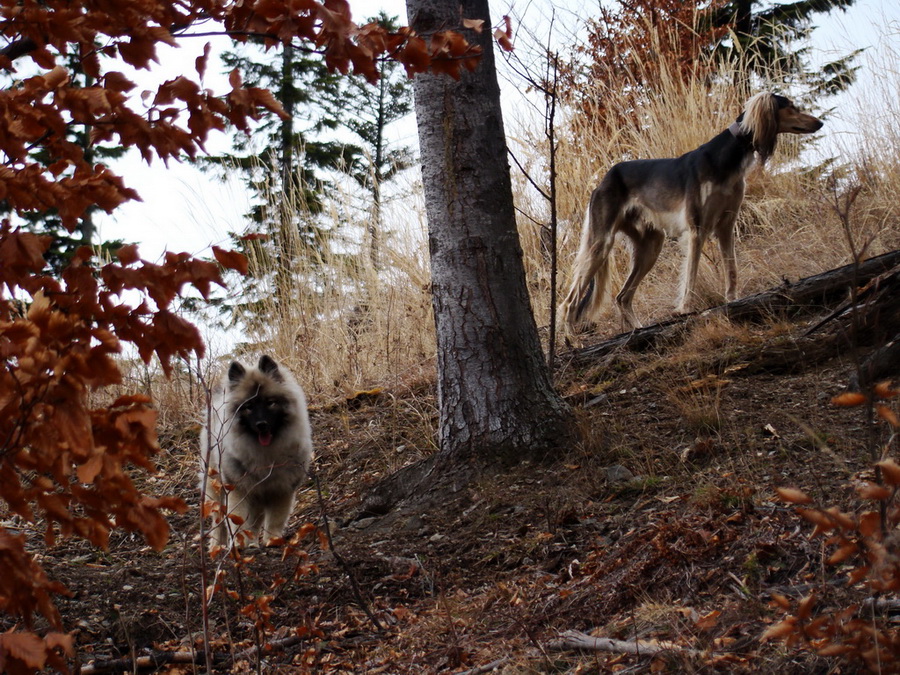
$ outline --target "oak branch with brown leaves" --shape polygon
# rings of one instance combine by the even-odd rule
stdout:
[[[78,535],[103,548],[113,527],[139,532],[158,550],[169,538],[164,512],[186,508],[179,498],[141,495],[129,474],[129,467],[149,469],[158,448],[155,429],[156,414],[146,396],[125,396],[102,408],[90,408],[88,393],[122,381],[114,356],[128,342],[146,362],[155,356],[168,373],[173,359],[204,354],[198,329],[171,311],[172,302],[190,285],[206,296],[213,284],[221,284],[220,267],[245,269],[246,261],[236,254],[214,249],[218,265],[170,252],[159,265],[141,260],[135,246],[120,248],[117,261],[100,266],[89,247],[80,248],[60,279],[48,275],[43,255],[51,241],[16,228],[15,218],[33,211],[57,211],[64,225],[72,229],[86,210],[97,206],[108,212],[139,195],[108,167],[88,161],[83,147],[67,139],[67,129],[89,128],[91,141],[138,149],[145,161],[178,159],[202,152],[210,132],[232,124],[242,130],[262,114],[285,114],[268,90],[244,87],[237,72],[230,77],[231,90],[220,95],[201,87],[210,47],[194,62],[195,77],[183,74],[136,98],[136,84],[122,72],[122,62],[138,69],[153,69],[160,44],[177,45],[182,37],[221,34],[237,40],[263,36],[269,45],[319,52],[329,68],[377,79],[377,59],[387,56],[403,63],[409,75],[429,70],[455,77],[477,65],[481,49],[469,43],[462,31],[481,27],[468,21],[422,36],[407,28],[390,34],[375,24],[356,26],[345,0],[260,0],[255,2],[128,0],[111,3],[74,0],[1,0],[0,5],[0,65],[11,83],[0,94],[0,201],[12,218],[0,224],[0,351],[5,362],[0,370],[0,497],[8,512],[31,522],[43,521],[48,544],[58,536]],[[28,631],[0,634],[0,668],[7,673],[33,672],[45,667],[63,669],[74,648],[51,598],[66,589],[50,580],[25,548],[24,538],[0,527],[0,612],[17,617]],[[96,84],[79,88],[64,64],[73,63]],[[54,631],[40,636],[30,631],[35,614],[41,614]]]

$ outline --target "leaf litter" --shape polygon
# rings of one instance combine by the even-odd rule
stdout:
[[[624,671],[640,664],[661,672],[816,672],[837,657],[795,652],[760,637],[788,631],[777,598],[796,604],[816,590],[819,602],[849,603],[853,596],[791,505],[814,499],[851,509],[858,488],[871,478],[860,411],[829,405],[843,391],[850,360],[834,359],[788,375],[731,373],[727,385],[691,389],[691,383],[713,379],[696,360],[689,371],[670,354],[642,355],[642,382],[627,368],[610,369],[601,383],[606,399],[579,412],[589,441],[550,462],[488,471],[439,505],[358,518],[362,500],[375,481],[433,452],[433,439],[416,437],[422,426],[418,410],[434,411],[432,396],[419,390],[402,410],[382,397],[312,407],[322,502],[312,484],[303,487],[287,534],[303,529],[306,536],[288,549],[245,549],[238,564],[224,556],[208,562],[207,579],[222,585],[209,604],[209,650],[233,671],[345,673],[460,673],[494,663],[503,673]],[[15,520],[49,577],[70,589],[57,605],[83,665],[203,650],[201,559],[195,474],[196,430],[161,430],[164,447],[150,493],[175,494],[187,502],[187,512],[170,516],[170,542],[157,553],[135,534],[112,530],[106,553],[69,537],[45,550],[39,531]],[[587,636],[669,645],[654,656],[550,649],[570,630]],[[670,393],[681,386],[713,401],[720,423],[714,428],[698,424]],[[592,385],[590,372],[565,372],[561,390],[577,405]],[[310,531],[322,527],[322,503],[333,531],[334,551]],[[614,464],[628,468],[632,479],[612,483],[606,470]],[[893,479],[895,465],[886,461],[882,470]],[[190,672],[170,663],[168,672]]]

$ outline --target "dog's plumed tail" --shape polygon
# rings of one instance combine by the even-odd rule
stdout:
[[[586,213],[580,244],[573,266],[573,276],[570,289],[561,306],[563,321],[570,331],[576,332],[596,320],[607,299],[607,287],[609,275],[609,258],[614,242],[614,234],[603,226],[602,219],[596,211],[593,203],[597,196],[593,194]]]

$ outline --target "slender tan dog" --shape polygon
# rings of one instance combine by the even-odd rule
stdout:
[[[632,241],[632,269],[616,300],[624,326],[630,330],[640,325],[631,306],[637,287],[655,263],[667,236],[680,238],[685,253],[676,312],[686,313],[692,300],[701,252],[710,235],[716,235],[726,269],[726,301],[736,299],[737,275],[733,228],[744,196],[745,177],[756,155],[763,164],[774,151],[779,133],[808,134],[822,128],[822,121],[797,109],[789,99],[772,93],[759,93],[747,101],[743,112],[730,127],[700,147],[677,158],[625,161],[612,167],[590,197],[579,249],[575,258],[571,288],[561,306],[562,317],[570,331],[576,332],[596,320],[603,303],[608,277],[608,261],[617,233],[623,234]]]

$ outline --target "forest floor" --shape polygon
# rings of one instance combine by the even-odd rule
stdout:
[[[487,470],[436,507],[398,510],[380,518],[359,513],[366,491],[383,477],[434,452],[436,409],[432,382],[415,382],[400,390],[374,392],[312,408],[318,488],[313,480],[301,490],[288,534],[309,523],[320,529],[287,548],[247,549],[239,562],[223,557],[201,563],[196,475],[196,429],[163,429],[160,471],[144,485],[149,492],[181,495],[189,505],[188,513],[171,517],[171,543],[161,552],[152,551],[137,536],[115,532],[105,553],[73,539],[44,550],[36,532],[33,545],[45,570],[72,593],[58,602],[67,629],[75,632],[80,663],[85,672],[134,672],[139,657],[189,654],[203,644],[202,589],[218,578],[207,621],[218,672],[467,673],[739,672],[808,673],[857,671],[852,661],[839,661],[778,641],[760,641],[762,632],[785,616],[771,601],[774,592],[794,602],[815,590],[821,609],[847,606],[867,595],[842,583],[846,572],[825,563],[830,550],[791,506],[776,497],[775,487],[799,487],[820,504],[857,512],[865,508],[853,486],[872,476],[873,442],[863,408],[835,408],[830,399],[845,390],[854,362],[851,354],[797,361],[774,372],[747,359],[797,338],[816,318],[735,325],[721,319],[697,323],[669,343],[639,354],[624,350],[590,367],[561,360],[560,389],[578,412],[587,440],[549,461]],[[559,638],[568,631],[653,645],[673,643],[657,655],[570,650]],[[169,663],[140,672],[201,672],[203,668]],[[333,551],[325,550],[323,512],[333,539]],[[883,443],[886,425],[878,425],[874,433]]]

